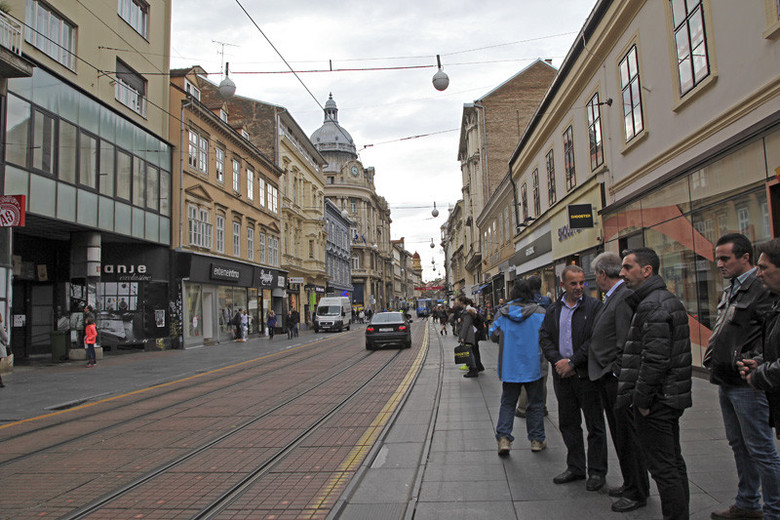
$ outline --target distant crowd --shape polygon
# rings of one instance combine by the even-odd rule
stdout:
[[[555,302],[540,293],[541,281],[538,277],[516,280],[508,302],[500,301],[495,309],[477,307],[469,297],[459,296],[451,309],[438,305],[431,314],[442,336],[450,331],[458,337],[459,352],[467,351],[464,378],[476,378],[483,370],[479,342],[488,339],[499,344],[497,372],[503,387],[495,433],[499,457],[509,456],[515,438],[512,434],[515,417],[524,417],[532,452],[545,450],[546,380],[551,370],[558,407],[559,428],[567,450],[566,467],[552,482],[561,485],[584,479],[587,491],[597,491],[604,486],[607,469],[607,425],[618,459],[623,484],[607,491],[614,500],[611,511],[628,512],[646,506],[649,493],[649,474],[657,484],[664,519],[688,519],[690,497],[686,464],[681,450],[679,419],[692,404],[692,361],[688,313],[679,298],[669,291],[659,273],[660,259],[653,249],[637,248],[624,251],[622,257],[610,252],[599,254],[591,264],[601,296],[600,300],[585,294],[585,272],[576,265],[565,266],[560,278],[562,294]],[[711,383],[717,385],[726,437],[734,455],[738,484],[735,500],[727,509],[711,512],[711,519],[780,519],[780,463],[773,428],[780,432],[780,238],[760,245],[757,253],[747,236],[727,233],[718,240],[713,254],[725,282],[717,308],[717,316],[703,360]]]

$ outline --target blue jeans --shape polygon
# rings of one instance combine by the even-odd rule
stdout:
[[[545,441],[544,423],[543,384],[544,380],[540,378],[536,381],[523,383],[503,382],[500,409],[496,429],[496,439],[505,437],[514,442],[512,433],[515,416],[515,410],[521,389],[525,387],[528,398],[528,402],[526,410],[526,427],[529,441]]]
[[[761,487],[764,504],[764,520],[773,520],[780,519],[780,458],[775,445],[772,428],[769,423],[769,406],[765,393],[748,387],[721,385],[718,390],[727,440],[733,451],[738,475],[738,490],[735,502],[737,507],[748,510],[761,510],[759,487]]]

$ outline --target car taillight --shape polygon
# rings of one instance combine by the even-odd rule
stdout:
[[[408,327],[401,325],[403,326],[399,326],[398,329],[399,330],[406,330],[407,328]]]
[[[374,327],[367,327],[366,330],[366,332],[374,332]]]

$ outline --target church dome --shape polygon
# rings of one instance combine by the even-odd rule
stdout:
[[[342,127],[338,124],[338,109],[331,93],[324,109],[325,115],[323,125],[311,135],[311,141],[320,153],[329,152],[342,152],[348,154],[353,158],[357,158],[357,151],[353,140],[350,134]]]

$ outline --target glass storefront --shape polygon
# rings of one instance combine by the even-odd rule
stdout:
[[[184,328],[185,340],[195,339],[203,337],[203,322],[204,318],[202,300],[201,284],[185,284],[185,303],[187,315]]]
[[[660,273],[670,290],[679,297],[689,314],[694,365],[700,366],[717,313],[717,303],[724,286],[724,280],[715,262],[714,247],[719,237],[727,233],[744,233],[755,245],[772,239],[771,214],[766,185],[775,167],[769,168],[767,164],[777,164],[779,153],[771,147],[780,143],[780,130],[753,141],[703,167],[691,172],[604,216],[605,235],[608,239],[608,250],[619,251],[625,247],[635,247],[642,244],[657,251],[661,262]]]

